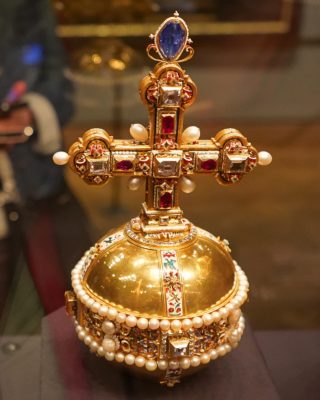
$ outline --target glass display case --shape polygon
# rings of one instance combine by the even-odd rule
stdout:
[[[267,393],[264,398],[283,398],[298,399],[305,394],[312,400],[319,392],[317,375],[319,328],[319,247],[316,240],[319,226],[317,151],[319,143],[319,26],[320,6],[316,1],[271,0],[260,5],[251,0],[213,1],[108,1],[22,0],[14,4],[4,0],[0,65],[0,91],[1,95],[0,134],[21,131],[24,136],[26,151],[18,144],[0,143],[0,271],[1,340],[0,357],[4,372],[0,380],[3,399],[27,398],[56,399],[73,398],[149,398],[146,391],[156,398],[164,396],[191,397],[200,383],[204,388],[204,399],[223,392],[228,384],[222,377],[234,361],[243,371],[243,380],[232,380],[231,400],[244,381],[250,382],[250,363],[255,366],[256,378]],[[197,187],[193,195],[181,194],[185,216],[206,230],[227,238],[232,246],[232,257],[239,261],[250,281],[250,297],[243,310],[250,325],[247,336],[233,358],[185,384],[178,392],[160,392],[150,383],[101,367],[101,363],[79,345],[64,313],[64,293],[70,286],[70,272],[85,251],[107,231],[135,216],[145,194],[139,190],[128,193],[125,179],[114,178],[107,186],[97,188],[89,187],[67,169],[55,175],[51,170],[51,157],[56,149],[67,150],[87,129],[100,127],[121,140],[129,137],[130,124],[148,125],[148,115],[139,98],[138,83],[154,65],[145,55],[145,49],[160,22],[177,9],[188,24],[196,52],[186,69],[199,88],[197,101],[186,115],[185,126],[199,126],[202,139],[209,139],[223,128],[238,128],[257,148],[269,150],[274,159],[271,167],[254,174],[240,185],[225,189],[210,183],[201,175],[195,179]],[[18,110],[26,106],[30,111],[13,124],[5,108],[11,95]],[[49,150],[40,151],[34,143],[50,136]],[[246,398],[253,398],[258,387],[252,384]],[[49,191],[38,198],[34,195],[39,187]],[[215,377],[220,381],[216,386],[207,384]],[[294,378],[309,375],[305,383]],[[22,172],[27,170],[31,173],[25,178]]]

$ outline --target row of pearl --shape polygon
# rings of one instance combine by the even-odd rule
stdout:
[[[185,370],[191,367],[197,367],[201,364],[206,364],[230,352],[232,348],[236,348],[242,336],[244,330],[245,324],[244,318],[241,315],[239,322],[238,327],[234,329],[228,339],[229,343],[221,344],[216,348],[202,354],[189,357],[184,357],[179,360],[175,359],[167,360],[163,359],[157,361],[153,359],[147,359],[140,355],[136,356],[130,353],[125,355],[122,351],[112,352],[105,351],[104,347],[99,345],[86,330],[76,323],[76,331],[79,338],[81,340],[94,352],[110,361],[114,360],[120,363],[124,362],[128,365],[134,365],[141,368],[144,367],[149,371],[153,371],[157,369],[164,370],[170,369],[174,370],[180,368]]]
[[[91,298],[84,289],[82,285],[82,270],[84,263],[82,258],[72,271],[72,285],[78,299],[93,312],[112,321],[116,321],[119,323],[125,323],[129,327],[133,327],[137,326],[140,329],[147,329],[156,330],[160,328],[163,331],[174,330],[172,331],[187,330],[193,328],[199,328],[204,325],[207,326],[226,318],[234,313],[237,313],[239,308],[246,300],[249,287],[248,281],[245,274],[235,262],[235,266],[239,280],[239,287],[236,296],[226,305],[213,313],[208,312],[203,315],[192,318],[186,318],[181,320],[177,319],[170,321],[166,319],[160,320],[156,318],[152,318],[148,319],[143,317],[139,318],[133,315],[128,315],[118,311],[114,308],[103,305]]]

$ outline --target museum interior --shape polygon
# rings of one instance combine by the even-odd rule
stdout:
[[[0,328],[0,399],[167,399],[198,398],[198,384],[202,385],[204,399],[320,399],[320,248],[319,244],[320,214],[319,158],[320,135],[320,0],[269,0],[262,3],[250,0],[1,0],[0,5]],[[77,167],[78,153],[87,140],[82,135],[91,128],[105,129],[108,141],[134,139],[132,144],[143,146],[134,136],[154,129],[153,115],[142,99],[144,76],[155,79],[151,73],[157,63],[180,63],[177,57],[166,58],[162,45],[171,33],[167,18],[173,18],[185,36],[183,51],[188,55],[177,71],[189,85],[184,95],[196,84],[197,97],[182,119],[182,107],[174,129],[193,127],[189,132],[200,132],[204,143],[216,143],[217,133],[228,128],[237,129],[246,139],[246,151],[258,157],[259,168],[233,185],[224,183],[212,172],[207,160],[199,174],[181,178],[180,203],[185,218],[214,236],[240,265],[250,284],[248,298],[242,308],[247,332],[238,348],[189,378],[188,374],[178,386],[167,388],[122,369],[120,357],[111,363],[98,357],[79,341],[65,309],[65,292],[71,289],[71,271],[91,246],[117,228],[137,219],[145,198],[145,185],[135,184],[146,179],[146,199],[154,189],[151,177],[130,177],[130,159],[114,162],[120,170],[103,186],[99,174],[94,182]],[[199,260],[194,260],[205,288],[212,292],[220,290],[222,284],[206,276]],[[192,145],[172,147],[168,138],[166,150],[174,159],[182,148],[198,149],[198,135]],[[168,374],[189,367],[188,360],[177,369],[168,370],[163,382],[172,387],[181,378]],[[199,306],[206,300],[207,292],[188,289]],[[170,129],[170,116],[155,108],[162,116],[162,131]],[[141,307],[149,301],[146,290],[139,298]],[[164,215],[157,226],[164,230],[168,221]],[[147,370],[151,371],[155,362],[149,354]],[[126,304],[124,288],[117,298]],[[120,150],[115,157],[127,152],[119,145]],[[170,193],[158,200],[166,203]],[[116,278],[108,284],[118,288]],[[134,279],[128,275],[119,279]],[[188,283],[183,288],[186,297]],[[126,265],[131,263],[127,254]]]

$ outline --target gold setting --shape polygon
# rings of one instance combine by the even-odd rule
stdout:
[[[104,236],[84,256],[72,271],[72,290],[65,295],[68,314],[74,317],[78,336],[93,351],[109,360],[141,368],[168,386],[174,386],[190,367],[196,370],[199,366],[227,353],[237,346],[244,329],[244,322],[240,308],[247,299],[248,282],[244,273],[231,257],[229,243],[195,226],[185,218],[179,204],[179,188],[189,193],[192,175],[207,173],[223,186],[237,183],[258,164],[259,156],[256,150],[240,132],[234,129],[225,129],[209,140],[199,140],[199,128],[183,130],[184,112],[195,100],[197,93],[196,85],[179,64],[192,56],[188,27],[176,12],[160,26],[153,38],[155,43],[147,47],[147,54],[155,50],[160,62],[140,83],[140,96],[149,113],[149,124],[147,128],[139,124],[131,125],[130,132],[133,139],[117,140],[101,129],[90,129],[69,148],[69,165],[86,183],[101,186],[114,176],[127,176],[134,180],[134,185],[143,179],[146,185],[145,198],[140,214],[125,225]],[[179,24],[185,31],[184,40],[170,59],[165,55],[160,38],[162,30],[171,22]]]

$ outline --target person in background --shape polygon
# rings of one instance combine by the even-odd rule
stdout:
[[[13,146],[7,151],[11,160],[19,192],[23,201],[42,199],[55,194],[61,189],[63,182],[62,172],[51,163],[51,155],[62,147],[61,129],[70,118],[73,111],[72,93],[73,89],[70,80],[65,77],[65,60],[61,45],[55,33],[55,22],[50,0],[11,0],[1,2],[0,11],[0,95],[1,103],[11,103],[13,109],[0,119],[0,136],[11,131],[24,131],[26,127],[32,127],[34,131],[33,135],[25,142]],[[16,103],[21,103],[21,107],[13,108]]]
[[[63,304],[63,280],[57,271],[57,277],[52,276],[52,271],[59,263],[60,248],[57,252],[57,230],[61,230],[57,219],[66,217],[61,215],[70,212],[70,194],[65,187],[62,169],[52,163],[52,154],[62,148],[62,138],[61,129],[69,120],[73,112],[73,85],[65,74],[66,65],[63,50],[55,32],[56,27],[52,6],[49,0],[7,0],[0,3],[0,196],[0,261],[1,265],[0,278],[0,310],[13,273],[12,265],[19,255],[15,250],[17,246],[16,227],[18,223],[23,237],[20,248],[24,248],[26,261],[40,291],[46,291],[56,278],[59,288],[56,298]],[[42,271],[46,271],[46,262],[51,269],[50,283]],[[58,303],[47,306],[47,311],[54,309]]]

